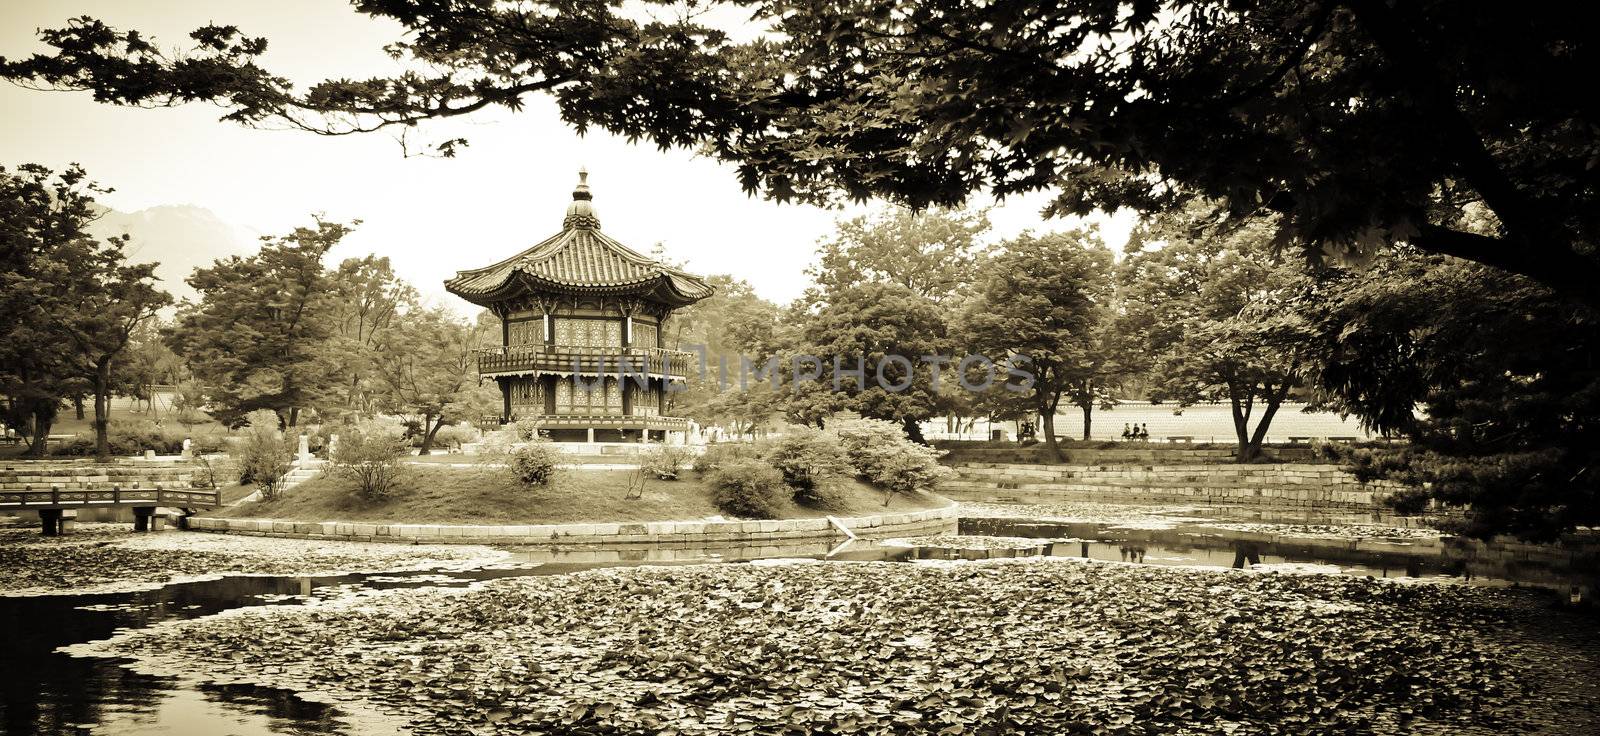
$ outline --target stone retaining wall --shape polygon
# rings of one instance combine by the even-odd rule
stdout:
[[[828,539],[843,539],[846,535],[825,518],[760,521],[682,521],[548,525],[458,525],[283,521],[279,520],[194,517],[187,520],[191,530],[252,535],[352,541],[542,545],[611,545],[677,543],[719,544]],[[839,522],[861,537],[877,537],[912,535],[955,531],[958,517],[954,503],[943,508],[893,513],[876,516],[838,518]]]
[[[1063,448],[1062,453],[1066,458],[1064,465],[1084,466],[1105,465],[1165,465],[1232,464],[1236,455],[1236,448],[1191,448],[1180,445],[1157,446],[1140,443],[1127,443],[1106,449],[1081,449]],[[951,452],[945,460],[954,465],[973,463],[1006,464],[1048,464],[1048,448],[1042,444],[1005,447],[973,446],[955,442],[934,442],[934,446]],[[1316,450],[1309,446],[1264,449],[1272,456],[1290,463],[1305,463],[1315,461]]]
[[[123,462],[106,464],[89,461],[13,461],[0,464],[0,490],[48,489],[53,488],[76,490],[84,489],[135,488],[189,488],[194,475],[194,469],[186,464],[162,462]]]
[[[1028,500],[1090,496],[1110,501],[1190,501],[1353,509],[1379,509],[1382,499],[1403,486],[1389,481],[1362,483],[1336,465],[1309,464],[1193,465],[1054,465],[965,463],[956,465],[959,476],[941,486],[940,491],[953,497]]]

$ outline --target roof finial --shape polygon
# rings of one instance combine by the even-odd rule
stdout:
[[[579,181],[573,192],[573,200],[569,205],[563,222],[564,228],[569,229],[579,228],[598,229],[599,224],[591,201],[592,197],[587,181],[588,171],[584,168],[579,168]]]
[[[591,200],[592,196],[587,181],[588,171],[581,166],[578,172],[579,177],[579,181],[573,193],[574,200]]]

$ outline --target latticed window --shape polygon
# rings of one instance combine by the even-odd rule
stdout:
[[[622,346],[622,323],[618,320],[569,318],[555,318],[555,345],[569,347],[616,348]]]
[[[569,377],[558,381],[556,385],[556,409],[558,413],[587,414],[607,413],[612,414],[620,414],[622,409],[622,389],[615,378],[600,379],[594,378],[575,378]]]
[[[524,411],[518,413],[529,413],[526,409],[530,407],[537,407],[532,413],[542,413],[543,403],[543,392],[538,380],[534,378],[520,378],[512,381],[510,385],[511,402],[514,407],[524,407]]]
[[[657,337],[658,329],[656,325],[641,322],[636,320],[632,327],[632,347],[658,347]]]
[[[631,412],[633,416],[659,416],[659,390],[653,387],[646,388],[635,385],[630,385],[629,389],[632,393],[631,398]]]
[[[542,319],[513,321],[508,324],[508,344],[513,346],[522,345],[538,345],[544,343],[544,323]]]

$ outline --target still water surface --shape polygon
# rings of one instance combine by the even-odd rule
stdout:
[[[867,539],[840,547],[821,544],[712,549],[676,547],[515,552],[512,560],[523,564],[444,573],[434,571],[306,577],[234,576],[217,580],[172,584],[156,590],[114,594],[0,598],[0,734],[7,736],[104,734],[122,736],[266,736],[270,734],[363,734],[336,706],[307,701],[290,692],[237,685],[218,686],[130,672],[113,659],[72,657],[56,651],[59,646],[107,638],[121,629],[137,629],[160,621],[204,616],[243,606],[300,604],[310,598],[328,598],[371,589],[465,586],[502,577],[559,574],[605,566],[731,562],[788,557],[894,561],[1032,555],[1079,557],[1112,562],[1227,567],[1310,564],[1332,574],[1448,579],[1475,585],[1536,585],[1581,598],[1594,591],[1594,560],[1582,558],[1511,562],[1475,546],[1422,545],[1413,549],[1358,549],[1353,545],[1297,545],[1259,541],[1259,535],[1227,535],[1179,524],[1167,529],[1122,528],[1111,524],[1040,523],[1021,520],[963,519],[962,533],[1040,538],[1040,545],[1033,549],[986,551],[884,546]]]

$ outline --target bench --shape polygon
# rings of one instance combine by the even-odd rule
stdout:
[[[1332,442],[1348,444],[1357,442],[1360,438],[1353,436],[1331,436],[1326,439]]]
[[[1309,436],[1291,436],[1287,438],[1289,444],[1309,444],[1313,438]]]
[[[23,438],[20,436],[0,436],[0,445],[19,445],[23,443]]]
[[[1187,443],[1192,443],[1194,439],[1194,436],[1184,435],[1175,435],[1166,437],[1167,442],[1172,443],[1180,442]]]

